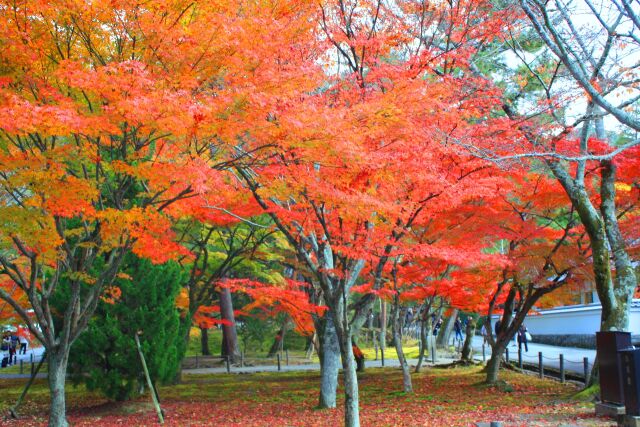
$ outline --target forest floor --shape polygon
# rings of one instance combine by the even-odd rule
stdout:
[[[504,382],[500,388],[489,388],[481,383],[484,377],[478,366],[451,369],[429,368],[412,376],[415,394],[402,393],[400,370],[393,368],[371,369],[359,375],[362,426],[468,426],[478,422],[501,421],[507,426],[604,426],[615,425],[614,421],[595,417],[592,402],[575,399],[578,387],[511,371],[500,371]],[[342,424],[343,410],[315,410],[319,380],[318,372],[292,372],[288,373],[261,373],[246,375],[184,375],[182,384],[159,387],[159,391],[168,426],[338,426]],[[73,426],[157,425],[157,419],[148,395],[123,403],[110,402],[82,387],[69,386],[67,391],[68,419]],[[4,418],[8,408],[17,399],[25,380],[1,380],[0,385],[0,425],[17,426],[40,426],[46,424],[48,396],[45,380],[38,380],[20,409],[21,419],[11,421]]]

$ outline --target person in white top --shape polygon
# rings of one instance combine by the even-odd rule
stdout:
[[[28,348],[28,340],[23,336],[19,336],[19,340],[20,346],[19,354],[26,354],[27,346]]]

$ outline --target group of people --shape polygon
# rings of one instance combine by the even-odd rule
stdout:
[[[26,354],[27,349],[28,345],[28,340],[24,337],[18,335],[14,333],[5,333],[2,339],[2,343],[0,348],[3,352],[8,352],[8,356],[4,357],[0,362],[2,363],[2,367],[13,364],[17,363],[17,354]]]
[[[519,327],[515,337],[517,341],[519,351],[522,351],[522,347],[524,346],[525,352],[528,352],[528,343],[530,339],[529,333],[524,323]],[[483,323],[481,330],[481,335],[483,336],[485,344],[488,343],[488,333],[484,324]],[[501,325],[501,321],[498,319],[494,325],[494,331],[497,337],[500,330]]]
[[[465,320],[465,323],[463,323],[458,316],[454,322],[455,340],[463,341],[463,338],[462,330],[464,326],[465,327],[468,320]],[[432,314],[432,321],[434,326],[433,329],[433,336],[437,336],[441,327],[442,327],[443,321],[442,317],[438,317],[437,320],[435,314]]]

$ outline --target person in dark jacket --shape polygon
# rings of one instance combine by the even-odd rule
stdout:
[[[524,344],[525,350],[525,352],[529,352],[528,351],[527,328],[523,323],[518,330],[517,336],[518,346],[519,351],[523,350],[522,349],[522,345]]]
[[[455,340],[459,340],[461,341],[463,340],[462,329],[462,323],[460,320],[460,318],[457,318],[454,324],[455,334]]]

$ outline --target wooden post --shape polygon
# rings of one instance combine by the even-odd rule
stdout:
[[[542,378],[544,377],[543,357],[542,352],[541,351],[538,353],[539,363],[539,377]]]
[[[289,366],[289,353],[287,348],[285,351],[286,362],[286,366]]]
[[[276,356],[277,358],[277,363],[278,371],[281,371],[281,364],[280,355],[278,352]]]
[[[435,355],[436,352],[434,342],[434,337],[431,335],[428,336],[429,346],[429,353],[431,357],[431,360],[432,364],[435,364],[436,354]]]
[[[565,383],[565,375],[564,358],[563,354],[560,354],[559,356],[560,376],[561,383]]]
[[[382,346],[380,346],[381,360],[381,366],[384,367],[385,365],[384,347]]]
[[[230,362],[230,357],[228,354],[225,358],[225,361],[227,373],[231,373]]]
[[[147,384],[150,390],[152,396],[152,400],[157,413],[160,424],[164,424],[164,419],[162,411],[150,377],[149,373],[139,340],[138,334],[137,332],[134,336],[139,356],[141,361]]]
[[[506,364],[509,364],[509,350],[507,347],[505,350],[505,356]]]
[[[33,377],[34,371],[34,365],[33,354],[33,350],[32,353],[30,355],[30,362],[31,366],[30,371],[31,369],[31,374]],[[43,357],[42,356],[41,361],[45,358]]]
[[[378,360],[378,343],[376,339],[374,337],[374,344],[375,356],[375,360]]]
[[[240,366],[243,367],[244,367],[244,350],[242,350],[240,354]]]
[[[520,346],[518,349],[518,364],[520,369],[523,369],[523,361],[522,350]]]
[[[583,360],[583,365],[585,381],[585,385],[588,385],[589,383],[589,362],[588,357],[584,357]]]
[[[437,357],[436,342],[436,337],[432,335],[431,339],[432,357],[432,363],[436,364],[435,363]]]

